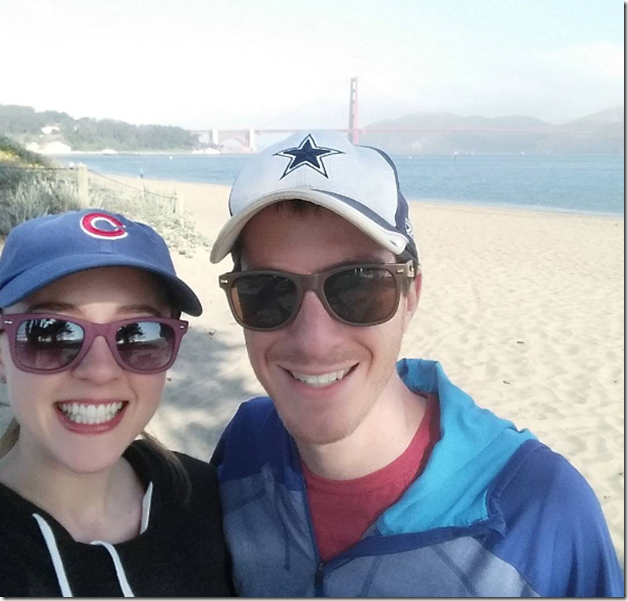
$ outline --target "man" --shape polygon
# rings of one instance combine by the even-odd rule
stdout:
[[[419,302],[421,281],[418,253],[393,163],[382,151],[350,144],[343,136],[323,131],[295,135],[254,157],[239,174],[230,196],[231,217],[216,239],[211,258],[216,263],[232,252],[234,271],[219,278],[236,320],[243,326],[248,353],[256,374],[269,396],[244,403],[228,426],[212,459],[219,467],[225,531],[233,558],[236,586],[241,596],[622,596],[622,574],[595,494],[575,469],[525,431],[481,408],[448,380],[438,362],[398,358],[401,342]]]

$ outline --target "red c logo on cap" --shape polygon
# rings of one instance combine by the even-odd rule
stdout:
[[[87,234],[92,237],[100,239],[107,239],[107,240],[124,238],[128,235],[123,224],[116,218],[108,214],[104,213],[95,212],[84,215],[80,222],[81,229]],[[101,229],[98,223],[103,221],[113,229]]]

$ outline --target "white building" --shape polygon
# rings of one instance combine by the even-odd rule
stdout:
[[[46,126],[41,128],[42,133],[46,135],[50,135],[55,132],[59,132],[60,131],[60,127],[55,125],[51,126]]]
[[[68,145],[59,141],[49,142],[51,143],[40,144],[33,142],[26,145],[26,149],[32,152],[36,152],[42,154],[50,155],[57,154],[67,154],[72,152],[72,148]]]

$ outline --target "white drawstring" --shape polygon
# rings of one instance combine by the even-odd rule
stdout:
[[[73,597],[58,549],[54,535],[50,527],[44,519],[39,514],[33,514],[42,533],[50,554],[61,591],[63,597]]]
[[[150,514],[152,498],[153,486],[151,481],[148,486],[142,502],[142,510],[140,530],[140,534],[143,534],[147,530],[149,523]]]
[[[112,558],[121,588],[125,597],[135,597],[128,582],[119,556],[114,546],[109,543],[102,541],[93,541],[91,545],[101,545],[105,547]],[[147,530],[149,524],[153,487],[152,481],[148,486],[142,502],[142,511],[140,529],[140,535]]]
[[[63,597],[73,597],[60,555],[54,534],[52,530],[43,517],[38,514],[33,514],[43,536],[50,554],[61,591]],[[107,542],[101,541],[93,541],[91,545],[101,545],[108,551],[113,561],[117,577],[122,591],[125,597],[135,597],[129,584],[119,556],[114,546]],[[153,485],[151,481],[148,486],[142,502],[142,511],[140,527],[140,535],[148,529],[152,499]]]
[[[91,545],[101,545],[107,549],[113,561],[120,586],[125,597],[134,597],[134,595],[127,580],[121,561],[118,554],[113,545],[103,541],[93,541]]]

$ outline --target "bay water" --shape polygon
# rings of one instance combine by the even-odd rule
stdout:
[[[401,190],[408,200],[510,207],[529,209],[619,215],[624,215],[624,155],[472,155],[438,156],[392,156],[397,167]],[[113,175],[117,174],[142,178],[231,185],[239,171],[251,157],[246,155],[161,154],[123,154],[107,155],[74,153],[56,157],[58,162],[64,165],[83,163],[94,172]]]

